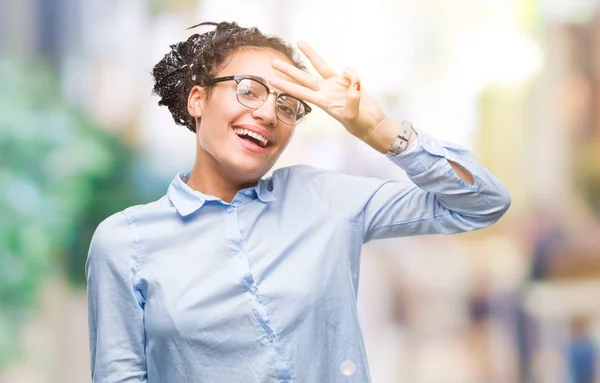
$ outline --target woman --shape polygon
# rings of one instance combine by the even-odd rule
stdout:
[[[362,244],[373,239],[439,233],[456,233],[483,228],[497,221],[509,207],[510,199],[503,185],[465,150],[439,142],[406,122],[398,123],[386,117],[373,99],[361,88],[359,76],[350,68],[338,75],[305,42],[298,45],[322,77],[309,75],[295,56],[292,48],[277,37],[263,35],[259,30],[225,22],[199,24],[216,26],[215,30],[191,36],[188,40],[171,46],[171,51],[154,67],[155,91],[161,98],[159,104],[168,106],[176,123],[196,132],[196,158],[192,171],[177,174],[164,197],[146,205],[131,207],[106,219],[98,226],[91,243],[86,269],[88,287],[92,372],[94,382],[218,383],[251,382],[368,382],[369,374],[355,306]],[[351,133],[404,169],[413,183],[352,176],[301,165],[279,169],[270,177],[263,179],[292,138],[296,123],[312,111],[307,102],[322,108]]]

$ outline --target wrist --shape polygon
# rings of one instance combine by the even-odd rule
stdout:
[[[396,139],[398,131],[398,123],[391,119],[386,117],[378,123],[372,130],[370,135],[365,139],[363,141],[376,150],[383,154],[387,153]]]
[[[405,121],[399,124],[398,122],[386,117],[374,127],[371,134],[368,139],[363,140],[365,142],[376,150],[383,154],[397,155],[410,147],[413,142],[417,139],[418,135],[410,122]]]

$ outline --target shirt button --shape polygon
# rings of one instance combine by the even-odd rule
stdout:
[[[244,255],[240,252],[239,251],[236,255],[237,257],[241,259],[243,256]]]
[[[269,342],[270,342],[274,341],[275,337],[273,334],[269,335],[268,338]]]
[[[356,366],[355,365],[352,361],[348,360],[345,361],[340,364],[340,370],[342,374],[346,376],[350,376],[353,375],[356,370]]]
[[[230,213],[234,211],[232,210],[236,209],[232,206],[230,206],[229,208],[228,206],[227,212]]]
[[[246,196],[250,196],[252,193],[252,191],[251,190],[248,190],[244,191],[244,193]]]
[[[257,290],[256,286],[251,286],[249,290],[250,294],[252,294],[252,295],[256,294]]]

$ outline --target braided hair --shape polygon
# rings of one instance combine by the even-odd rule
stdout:
[[[248,28],[240,27],[236,22],[204,22],[193,26],[187,29],[208,25],[216,27],[215,29],[201,34],[197,33],[191,36],[185,41],[170,45],[171,51],[164,56],[153,68],[152,73],[154,80],[153,93],[160,97],[158,104],[167,106],[176,124],[187,127],[191,132],[196,132],[196,120],[188,113],[187,104],[188,96],[193,86],[198,85],[203,86],[226,64],[226,60],[236,51],[246,48],[265,48],[274,50],[282,53],[292,62],[294,66],[302,70],[307,70],[297,56],[293,48],[279,37],[264,34],[256,27]]]

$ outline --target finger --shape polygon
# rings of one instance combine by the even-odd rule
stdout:
[[[307,42],[303,41],[298,41],[298,47],[302,52],[309,60],[317,72],[324,78],[329,78],[337,75],[335,71],[319,56]]]
[[[359,115],[360,98],[361,94],[360,89],[360,81],[353,83],[350,87],[347,92],[347,96],[345,105],[342,114],[343,112],[344,119],[351,121],[355,121],[358,119]]]
[[[272,67],[285,74],[299,83],[304,86],[310,89],[315,91],[319,90],[319,79],[312,75],[306,72],[299,69],[292,65],[281,60],[276,59],[272,61]]]
[[[279,89],[284,93],[288,94],[305,101],[312,103],[316,105],[317,103],[317,92],[310,89],[299,84],[296,84],[286,80],[278,79],[273,79],[269,82],[275,87]]]
[[[341,76],[346,79],[349,83],[349,84],[353,84],[359,82],[360,78],[358,74],[355,69],[350,67],[346,67],[342,73]]]

